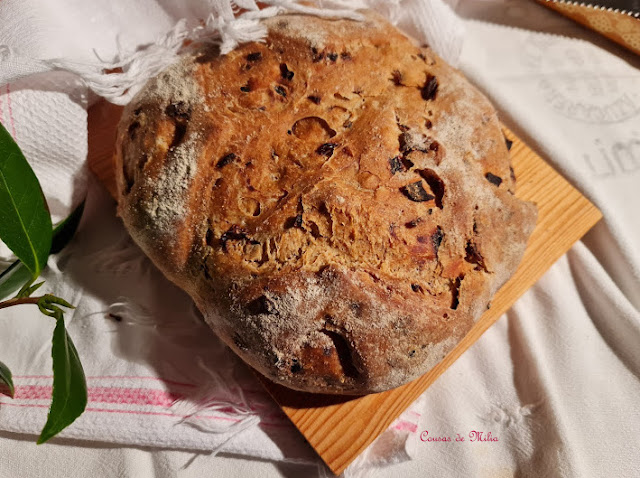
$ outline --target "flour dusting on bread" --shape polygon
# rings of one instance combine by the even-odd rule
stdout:
[[[363,22],[285,15],[265,20],[269,33],[264,43],[248,43],[221,57],[212,45],[194,46],[189,55],[150,83],[127,107],[120,126],[116,158],[120,214],[134,239],[165,275],[191,295],[213,330],[245,361],[271,379],[291,388],[313,392],[353,394],[376,392],[399,386],[427,372],[465,336],[490,302],[492,295],[515,271],[536,221],[535,205],[517,199],[509,155],[494,108],[482,94],[427,47],[419,47],[378,16],[369,12]]]
[[[165,232],[167,236],[171,236],[173,228],[188,215],[188,196],[189,186],[192,180],[197,174],[199,151],[199,133],[192,133],[189,139],[176,147],[168,166],[164,168],[157,177],[151,178],[147,181],[154,183],[150,186],[154,188],[155,193],[152,202],[144,203],[147,213],[158,229]]]

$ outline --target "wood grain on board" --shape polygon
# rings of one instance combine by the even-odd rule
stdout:
[[[516,196],[536,203],[539,211],[538,223],[531,237],[522,262],[514,276],[500,289],[491,302],[491,308],[485,312],[465,338],[430,372],[405,386],[386,392],[359,397],[323,396],[293,391],[261,378],[265,387],[333,472],[339,474],[497,320],[558,259],[601,218],[601,212],[512,133],[505,129],[505,135],[513,141],[511,152],[513,167],[518,181]],[[122,108],[102,102],[89,110],[89,167],[114,196],[113,151],[115,136],[114,129]]]

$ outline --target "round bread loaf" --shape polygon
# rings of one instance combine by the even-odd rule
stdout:
[[[213,330],[247,363],[275,382],[294,389],[325,393],[362,394],[394,388],[427,372],[456,345],[486,308],[493,294],[514,273],[536,221],[536,208],[514,196],[515,179],[494,107],[473,86],[426,47],[419,47],[380,17],[369,13],[363,22],[288,15],[265,20],[269,33],[265,42],[245,44],[223,57],[214,45],[195,46],[178,63],[150,81],[125,110],[119,129],[116,159],[120,214],[135,241],[169,279],[190,294]]]

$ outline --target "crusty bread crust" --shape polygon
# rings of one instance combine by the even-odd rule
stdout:
[[[213,45],[196,47],[174,66],[151,81],[126,109],[119,130],[116,158],[120,214],[131,235],[164,274],[191,295],[214,331],[245,361],[272,380],[289,387],[310,392],[361,394],[397,387],[429,371],[463,337],[486,308],[492,295],[514,273],[536,221],[536,207],[513,196],[515,180],[496,113],[485,97],[427,47],[418,47],[378,16],[367,13],[367,21],[327,20],[305,16],[280,16],[266,21],[270,33],[265,43],[248,43],[221,57]]]

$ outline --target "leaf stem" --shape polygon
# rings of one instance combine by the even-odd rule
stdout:
[[[0,303],[0,309],[6,308],[12,306],[20,305],[25,304],[37,304],[41,299],[46,296],[40,297],[34,297],[14,298],[1,302]]]
[[[75,307],[64,300],[51,294],[46,294],[39,297],[17,297],[4,301],[0,302],[0,309],[23,304],[37,304],[44,314],[53,316],[57,312],[62,313],[61,309],[53,304],[58,304],[68,308],[74,309]]]

